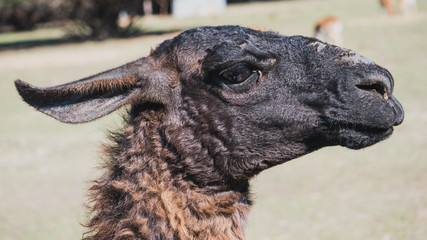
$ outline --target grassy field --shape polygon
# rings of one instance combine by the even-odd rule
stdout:
[[[396,128],[393,136],[388,140],[364,150],[355,151],[337,147],[326,148],[262,173],[252,181],[252,190],[255,202],[249,221],[249,239],[286,239],[322,240],[326,239],[367,240],[427,240],[427,6],[427,0],[419,0],[419,11],[411,17],[394,16],[389,17],[382,15],[375,0],[326,0],[320,1],[308,0],[304,1],[273,1],[230,6],[224,15],[213,17],[177,20],[168,17],[141,19],[139,23],[145,29],[152,31],[169,31],[173,29],[183,29],[198,25],[240,24],[246,26],[260,26],[277,31],[285,35],[311,35],[314,23],[324,16],[335,15],[344,21],[344,45],[364,55],[390,70],[395,78],[395,94],[406,110],[406,117],[403,125]],[[148,54],[151,48],[175,33],[101,42],[89,42],[0,51],[0,239],[78,239],[85,230],[80,224],[86,222],[85,193],[90,183],[98,174],[99,150],[107,129],[114,129],[121,124],[119,113],[92,123],[81,125],[64,125],[31,109],[22,102],[14,89],[13,80],[19,78],[40,86],[46,86],[68,82],[108,69]],[[58,30],[45,30],[28,33],[12,34],[0,34],[0,43],[62,36]]]

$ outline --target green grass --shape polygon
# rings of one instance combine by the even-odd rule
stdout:
[[[199,25],[239,24],[246,26],[263,26],[286,35],[311,35],[314,23],[326,15],[337,15],[344,23],[344,45],[366,56],[390,70],[395,79],[395,94],[406,110],[406,117],[403,125],[396,128],[393,136],[388,140],[366,149],[354,151],[338,147],[327,148],[263,172],[252,181],[252,190],[255,202],[249,221],[249,239],[340,239],[357,240],[364,239],[417,240],[427,239],[427,82],[425,78],[427,71],[427,1],[419,1],[419,11],[414,16],[406,18],[400,16],[388,17],[381,15],[376,0],[334,0],[308,1],[274,1],[230,6],[224,15],[213,17],[176,20],[169,17],[156,17],[139,20],[142,28],[152,31],[158,30],[183,29]],[[22,102],[14,89],[13,80],[19,78],[40,86],[46,86],[68,82],[102,71],[146,55],[159,43],[174,34],[129,39],[50,46],[0,52],[0,239],[78,239],[85,230],[80,224],[86,221],[84,204],[87,200],[85,193],[91,181],[98,176],[99,150],[107,129],[113,129],[120,125],[120,116],[116,114],[92,123],[81,125],[65,125],[31,109]],[[59,37],[60,33],[43,30],[23,33],[0,34],[0,43]]]
[[[0,44],[4,44],[22,42],[30,40],[33,41],[54,40],[59,39],[65,36],[65,32],[61,29],[57,28],[51,28],[53,29],[45,28],[47,29],[42,29],[35,31],[26,31],[18,32],[4,33],[0,35]]]

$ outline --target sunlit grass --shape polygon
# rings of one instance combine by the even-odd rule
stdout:
[[[30,41],[28,40],[35,41],[50,40],[63,38],[66,34],[63,29],[57,28],[48,28],[44,29],[40,29],[35,31],[24,31],[20,32],[4,33],[0,34],[0,44],[15,43],[17,42]]]

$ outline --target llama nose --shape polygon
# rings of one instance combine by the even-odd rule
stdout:
[[[387,74],[382,73],[373,75],[363,78],[354,85],[361,90],[368,92],[368,94],[373,94],[386,101],[392,108],[394,112],[395,116],[394,126],[400,125],[404,119],[404,111],[402,106],[400,103],[392,94],[394,82],[390,74],[387,71]]]
[[[391,77],[385,76],[383,74],[379,74],[377,75],[371,75],[367,77],[362,78],[354,85],[358,88],[365,91],[378,96],[387,100],[390,98],[393,86],[393,81]]]

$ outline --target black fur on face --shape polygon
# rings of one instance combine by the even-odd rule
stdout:
[[[262,170],[284,162],[325,146],[340,145],[355,149],[366,147],[384,139],[391,135],[394,125],[400,124],[403,119],[403,110],[397,100],[392,96],[393,80],[389,72],[355,52],[320,42],[314,39],[299,36],[285,37],[274,33],[258,31],[237,27],[195,29],[186,32],[161,47],[159,53],[164,54],[164,48],[172,47],[180,78],[180,101],[176,102],[177,114],[185,116],[183,122],[190,128],[198,129],[194,133],[213,155],[219,168],[236,178],[248,178]]]
[[[157,130],[163,145],[173,156],[165,159],[174,171],[202,186],[240,184],[262,170],[295,158],[325,146],[340,145],[355,149],[366,147],[390,136],[395,125],[399,125],[403,120],[403,108],[393,96],[393,80],[389,72],[355,52],[323,43],[315,39],[299,36],[286,37],[272,32],[263,32],[236,26],[194,28],[182,33],[173,39],[165,41],[147,57],[106,72],[75,82],[55,87],[43,89],[31,86],[21,81],[16,82],[17,87],[24,99],[39,110],[64,122],[77,123],[90,121],[103,116],[126,104],[132,104],[131,121],[148,111],[146,106],[155,105],[163,119]]]

